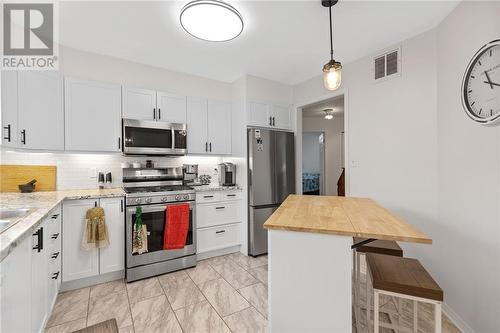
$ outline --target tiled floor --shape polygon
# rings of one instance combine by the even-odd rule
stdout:
[[[56,333],[71,332],[111,318],[116,318],[121,333],[164,332],[195,333],[222,332],[265,332],[267,325],[267,257],[252,258],[237,253],[201,261],[195,268],[176,272],[128,284],[120,280],[59,294],[45,332]]]
[[[53,312],[48,322],[46,332],[55,333],[71,332],[111,318],[116,318],[120,333],[165,332],[203,333],[246,332],[253,333],[266,332],[268,307],[267,300],[267,257],[253,258],[237,253],[205,260],[198,263],[197,267],[160,276],[128,284],[121,280],[63,293],[59,295]],[[433,309],[420,303],[419,308],[419,332],[432,332],[433,318]],[[402,303],[401,323],[408,328],[412,329],[412,307],[410,303]],[[443,314],[443,333],[456,333],[460,332],[447,317]],[[366,310],[359,314],[360,331],[366,332]],[[391,307],[395,310],[394,304],[385,299],[383,308]],[[365,299],[365,288],[361,287],[361,299]],[[389,316],[381,315],[381,321],[389,321]],[[353,332],[357,332],[354,318]],[[380,332],[392,332],[388,328]]]

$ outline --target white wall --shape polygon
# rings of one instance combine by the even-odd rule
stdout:
[[[465,331],[500,332],[500,131],[498,127],[488,128],[476,125],[466,118],[460,100],[460,83],[467,64],[474,53],[485,43],[500,36],[500,2],[462,2],[437,28],[402,42],[402,77],[375,84],[370,76],[372,57],[366,57],[343,67],[343,88],[348,90],[349,134],[351,196],[370,196],[432,237],[433,245],[404,245],[405,255],[418,257],[444,290],[446,304],[445,309]],[[296,106],[325,95],[320,75],[295,87],[294,97]]]
[[[426,253],[426,263],[445,289],[445,297],[448,304],[477,332],[500,332],[500,150],[500,127],[486,127],[472,123],[464,113],[460,97],[461,82],[466,66],[476,51],[487,42],[500,38],[500,2],[462,2],[437,29],[438,56],[437,60],[438,94],[437,114],[438,130],[439,172],[439,207],[438,224],[431,226],[430,231],[434,239],[433,250]]]
[[[342,172],[341,157],[342,148],[341,133],[344,129],[344,117],[335,116],[333,120],[326,120],[322,118],[308,117],[303,117],[302,122],[302,126],[303,132],[316,131],[320,131],[325,133],[325,195],[337,195],[337,182]],[[308,111],[303,109],[303,114]],[[307,150],[303,146],[302,151]]]
[[[112,57],[100,55],[66,47],[61,47],[60,52],[61,61],[60,68],[65,75],[121,84],[133,87],[164,91],[184,95],[209,98],[217,100],[231,101],[231,84],[187,74],[172,71]]]

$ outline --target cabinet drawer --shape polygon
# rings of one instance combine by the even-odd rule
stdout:
[[[196,193],[196,203],[207,203],[219,201],[221,200],[221,193],[219,192],[198,192],[200,193]]]
[[[200,228],[225,224],[230,223],[242,222],[241,210],[241,206],[240,202],[235,201],[233,202],[222,202],[211,204],[205,205],[201,205],[197,206],[197,228]]]
[[[211,227],[197,230],[197,252],[200,253],[220,249],[237,245],[241,244],[241,223],[235,223],[237,224],[232,224],[215,227]]]
[[[240,200],[242,197],[242,192],[240,191],[229,191],[225,192],[226,191],[222,192],[222,200]]]

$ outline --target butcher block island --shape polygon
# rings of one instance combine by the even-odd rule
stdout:
[[[352,328],[352,253],[353,237],[431,244],[432,239],[368,198],[290,195],[265,223],[264,228],[268,229],[269,253],[269,332],[350,332]]]

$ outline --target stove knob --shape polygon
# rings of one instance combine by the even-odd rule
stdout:
[[[185,194],[187,195],[184,195],[184,200],[189,200],[189,195]]]
[[[161,200],[163,202],[167,202],[168,200],[168,198],[166,197],[162,197]]]
[[[140,198],[136,198],[135,201],[136,204],[140,204],[142,200]]]
[[[175,198],[176,201],[178,201],[182,200],[182,196],[180,195],[176,195]]]
[[[146,198],[145,201],[147,203],[151,203],[152,202],[152,198]]]

